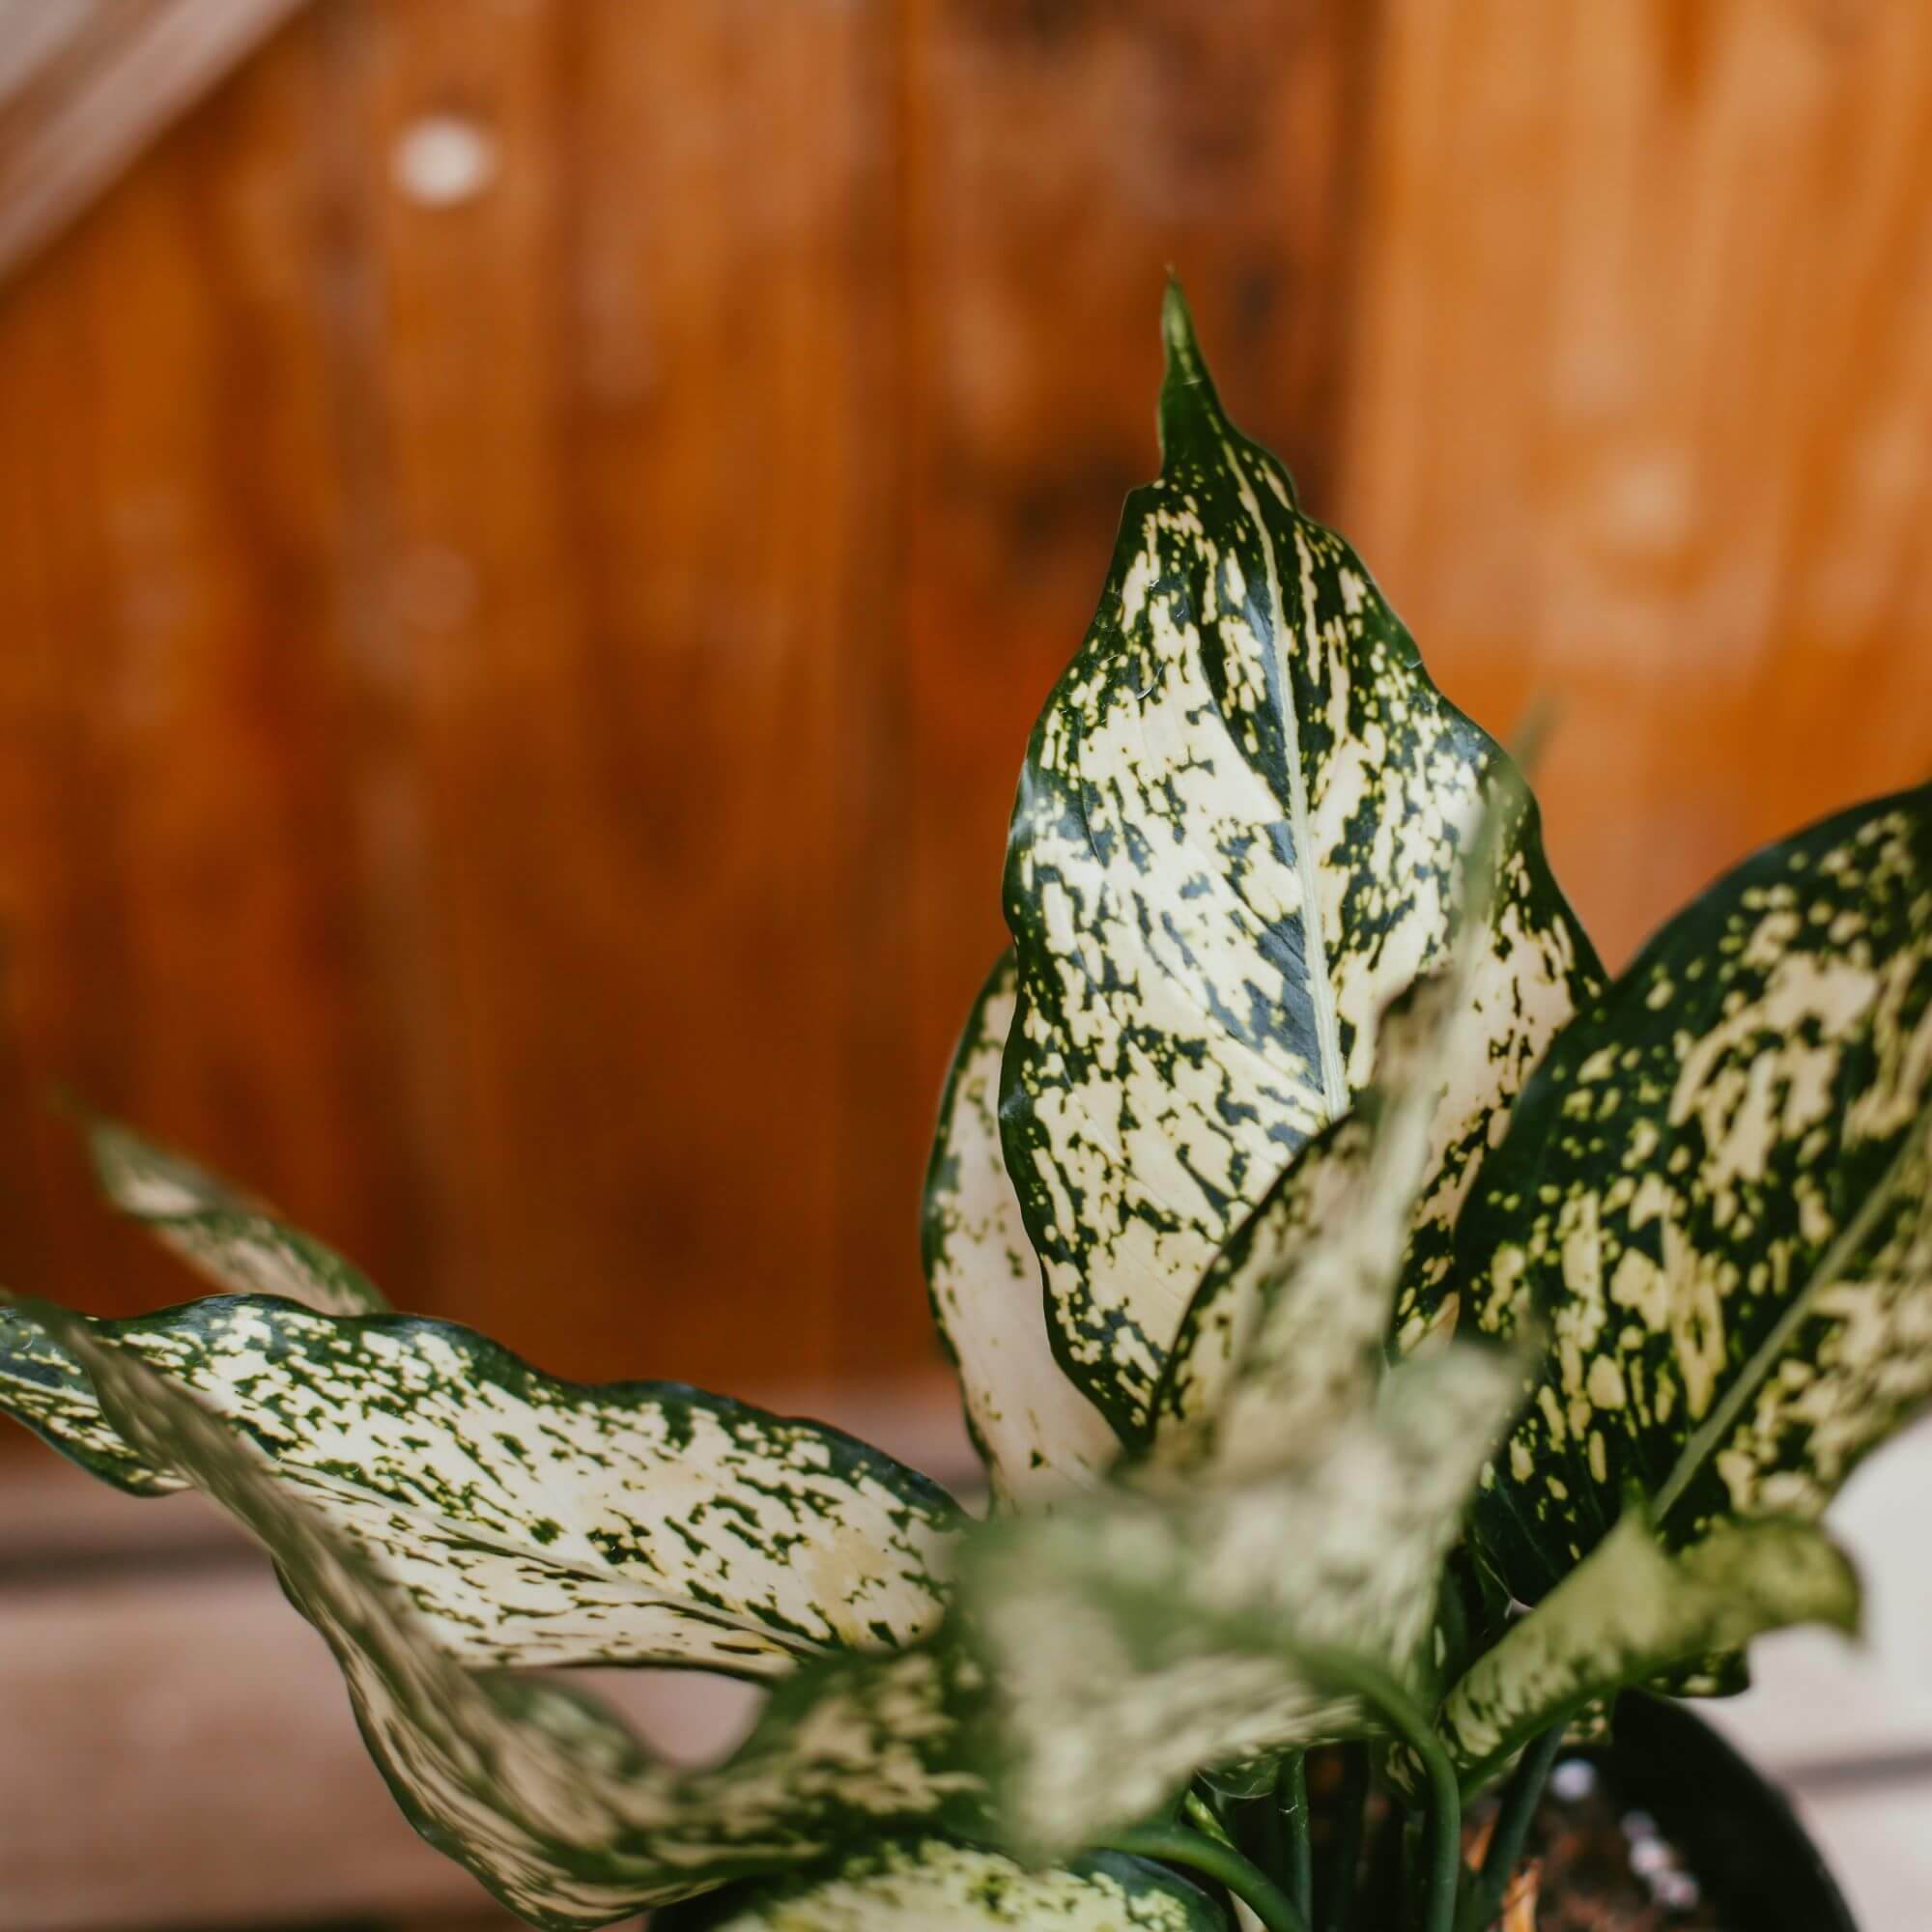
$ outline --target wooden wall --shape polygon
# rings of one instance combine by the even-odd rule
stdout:
[[[1027,724],[1092,611],[1122,492],[1151,469],[1161,268],[1184,273],[1229,401],[1367,554],[1453,694],[1503,732],[1540,694],[1561,719],[1541,778],[1559,869],[1611,956],[1752,841],[1932,765],[1932,12],[1891,0],[317,0],[0,292],[0,1274],[113,1310],[172,1299],[182,1280],[96,1212],[43,1092],[57,1079],[224,1164],[355,1254],[406,1303],[472,1320],[567,1374],[671,1374],[742,1389],[877,1378],[931,1364],[912,1231],[929,1115],[952,1026],[994,950],[1003,823]]]

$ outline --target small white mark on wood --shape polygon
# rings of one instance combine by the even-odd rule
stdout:
[[[401,191],[419,205],[434,208],[453,207],[472,199],[492,185],[499,166],[497,144],[487,129],[470,119],[452,114],[431,114],[418,119],[404,130],[394,147],[392,175]]]

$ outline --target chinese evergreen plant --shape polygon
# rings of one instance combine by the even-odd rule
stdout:
[[[1506,755],[1429,682],[1413,643],[1346,543],[1303,514],[1286,471],[1227,420],[1176,290],[1168,296],[1159,479],[1129,497],[1100,611],[1037,725],[1020,778],[1004,895],[1013,942],[975,1004],[945,1095],[923,1212],[927,1274],[993,1494],[981,1524],[923,1477],[837,1432],[665,1383],[564,1384],[458,1325],[394,1314],[353,1266],[189,1164],[105,1125],[92,1139],[105,1192],[213,1277],[221,1293],[134,1321],[99,1321],[24,1300],[0,1311],[0,1404],[75,1462],[136,1495],[200,1488],[267,1546],[292,1600],[333,1648],[371,1750],[414,1826],[533,1924],[589,1928],[674,1901],[680,1927],[1151,1927],[1476,1931],[1492,1921],[1558,1739],[1635,1684],[1687,1693],[1735,1683],[1750,1636],[1801,1619],[1854,1626],[1859,1585],[1816,1520],[1852,1468],[1932,1391],[1932,787],[1855,808],[1750,859],[1674,919],[1618,980],[1608,980],[1545,864],[1536,809]],[[706,1668],[772,1687],[750,1740],[712,1768],[672,1768],[558,1672],[590,1663]],[[1321,1871],[1311,1870],[1305,1753],[1339,1747],[1342,1793]],[[1505,1792],[1486,1859],[1464,1864],[1463,1812],[1492,1784]]]

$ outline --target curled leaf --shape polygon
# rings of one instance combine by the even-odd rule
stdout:
[[[689,1663],[753,1678],[781,1674],[822,1652],[907,1645],[938,1624],[947,1556],[961,1519],[943,1491],[887,1456],[821,1424],[781,1418],[669,1382],[578,1386],[547,1377],[469,1329],[417,1318],[331,1319],[272,1298],[213,1298],[125,1321],[88,1321],[86,1330],[193,1395],[268,1453],[270,1479],[299,1494],[396,1589],[452,1655],[492,1664]],[[182,1488],[189,1473],[171,1463],[152,1463],[113,1424],[67,1339],[27,1307],[0,1308],[0,1405],[97,1474],[142,1494]]]
[[[1828,1537],[1811,1525],[1779,1520],[1721,1526],[1674,1557],[1662,1549],[1640,1509],[1632,1512],[1576,1570],[1467,1671],[1446,1699],[1438,1721],[1453,1756],[1472,1780],[1487,1777],[1535,1737],[1623,1688],[1700,1665],[1708,1655],[1736,1651],[1763,1631],[1817,1620],[1850,1632],[1857,1624],[1861,1595],[1855,1571]]]
[[[977,1698],[977,1672],[953,1652],[933,1646],[878,1657],[829,1659],[780,1684],[751,1739],[720,1766],[686,1772],[658,1761],[603,1705],[544,1678],[467,1670],[433,1639],[403,1590],[375,1573],[360,1548],[252,1443],[181,1382],[149,1367],[134,1349],[64,1311],[39,1306],[30,1311],[89,1377],[114,1428],[152,1465],[175,1468],[233,1516],[272,1554],[290,1598],[335,1652],[368,1745],[410,1820],[430,1842],[462,1861],[512,1910],[554,1932],[599,1926],[743,1877],[810,1865],[856,1835],[922,1826],[971,1827],[979,1818],[979,1778],[957,1763],[959,1738]]]

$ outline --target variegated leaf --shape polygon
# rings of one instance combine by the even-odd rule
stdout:
[[[1634,1488],[1675,1542],[1725,1515],[1816,1515],[1861,1456],[1932,1395],[1932,1215],[1926,1205],[1932,1113],[1932,787],[1854,809],[1755,856],[1682,913],[1556,1040],[1472,1196],[1459,1234],[1462,1274],[1485,1328],[1507,1333],[1522,1308],[1547,1308],[1551,1341],[1540,1386],[1482,1504],[1484,1529],[1519,1596],[1536,1598],[1609,1530]]]
[[[1037,1503],[1091,1485],[1116,1460],[1120,1446],[1103,1415],[1065,1376],[1054,1355],[1044,1313],[1038,1265],[1026,1236],[1002,1151],[998,1118],[1001,1061],[1016,999],[1011,952],[998,961],[974,1005],[947,1082],[923,1201],[923,1248],[934,1317],[943,1339],[957,1364],[970,1430],[986,1463],[996,1498],[1006,1503]]]
[[[1468,995],[1479,933],[1466,927],[1456,947],[1456,964],[1416,983],[1395,1003],[1379,1027],[1375,1086],[1356,1110],[1311,1142],[1208,1271],[1181,1325],[1157,1392],[1153,1463],[1232,1478],[1264,1474],[1317,1451],[1328,1432],[1361,1404],[1380,1372],[1396,1288],[1430,1154],[1432,1122],[1466,1042],[1480,1037]]]
[[[416,1318],[335,1319],[270,1298],[213,1298],[91,1329],[193,1394],[270,1455],[273,1478],[303,1497],[408,1601],[438,1641],[466,1662],[504,1666],[597,1662],[696,1665],[753,1678],[781,1675],[819,1653],[907,1645],[939,1622],[943,1575],[959,1514],[936,1485],[834,1429],[768,1414],[673,1383],[578,1385],[550,1378],[470,1330]],[[72,1354],[25,1309],[0,1310],[0,1405],[106,1480],[148,1494],[183,1484],[180,1468],[146,1464],[108,1427]]]
[[[1708,1654],[1735,1651],[1764,1632],[1802,1622],[1825,1622],[1849,1633],[1857,1628],[1861,1594],[1853,1566],[1820,1530],[1786,1519],[1722,1526],[1673,1557],[1660,1548],[1641,1511],[1632,1511],[1541,1605],[1521,1619],[1454,1687],[1440,1711],[1439,1729],[1466,1778],[1479,1781],[1498,1770],[1531,1739],[1623,1688],[1665,1675],[1696,1671]]]
[[[750,1741],[719,1767],[682,1772],[656,1760],[605,1707],[547,1679],[466,1670],[436,1644],[400,1591],[366,1566],[360,1549],[251,1443],[178,1380],[152,1370],[132,1348],[61,1310],[33,1311],[89,1375],[114,1426],[153,1465],[177,1468],[243,1524],[272,1553],[289,1595],[336,1653],[368,1745],[412,1822],[434,1845],[457,1858],[515,1912],[547,1928],[592,1927],[745,1877],[815,1862],[854,1837],[921,1825],[971,1829],[980,1816],[979,1778],[954,1759],[977,1691],[973,1665],[933,1646],[877,1658],[828,1659],[779,1686]]]
[[[185,1156],[150,1142],[118,1123],[96,1120],[88,1125],[89,1148],[98,1179],[113,1207],[142,1225],[223,1293],[276,1294],[332,1316],[386,1312],[389,1303],[359,1270],[331,1249]]]
[[[1194,1884],[1149,1861],[1101,1852],[1057,1869],[1028,1870],[997,1852],[953,1840],[928,1837],[866,1845],[825,1868],[779,1881],[738,1887],[653,1918],[655,1932],[986,1932],[986,1928],[1015,1927],[1065,1932],[1227,1932],[1228,1921],[1210,1898]]]
[[[91,1382],[72,1355],[29,1314],[0,1299],[0,1412],[12,1416],[52,1447],[97,1476],[134,1495],[152,1496],[177,1492],[186,1485],[171,1471],[152,1468],[132,1445],[124,1440],[103,1413]]]
[[[1406,633],[1346,543],[1300,513],[1281,465],[1234,430],[1216,399],[1178,289],[1166,303],[1161,477],[1128,498],[1106,591],[1085,642],[1051,696],[1033,735],[1012,823],[1005,896],[1018,962],[1018,1002],[1001,1087],[1006,1159],[1043,1274],[1062,1361],[1129,1442],[1143,1436],[1167,1347],[1208,1263],[1303,1144],[1347,1110],[1373,1066],[1375,1019],[1390,998],[1443,958],[1463,841],[1488,779],[1508,769],[1501,751],[1431,684]],[[1488,1037],[1486,1100],[1463,1122],[1448,1122],[1423,1218],[1438,1237],[1418,1257],[1441,1294],[1442,1231],[1487,1136],[1488,1106],[1507,1100],[1596,971],[1594,957],[1548,874],[1532,808],[1516,781],[1493,915],[1494,947],[1478,995]]]
[[[1309,1268],[1313,1257],[1337,1254],[1343,1233],[1352,1226],[1375,1147],[1374,1125],[1365,1111],[1356,1110],[1325,1128],[1306,1146],[1211,1264],[1180,1325],[1156,1389],[1149,1469],[1200,1475],[1211,1463],[1237,1471],[1247,1463],[1236,1442],[1243,1432],[1236,1406],[1259,1421],[1241,1373],[1256,1354],[1264,1321],[1284,1299],[1302,1295],[1323,1302],[1314,1355],[1307,1361],[1283,1360],[1305,1399],[1274,1413],[1312,1451],[1324,1445],[1306,1410],[1343,1404],[1378,1366],[1389,1295],[1375,1296],[1357,1274]],[[1380,1301],[1365,1321],[1361,1319],[1371,1298]],[[1399,1255],[1404,1229],[1392,1231]]]
[[[1291,1474],[1177,1502],[1117,1493],[1068,1506],[1049,1520],[1015,1519],[981,1531],[966,1556],[961,1584],[994,1667],[1007,1749],[1001,1768],[1003,1812],[1017,1842],[1051,1856],[1151,1811],[1197,1770],[1375,1729],[1377,1718],[1332,1662],[1362,1662],[1410,1685],[1434,1609],[1441,1561],[1459,1531],[1469,1492],[1519,1394],[1520,1364],[1497,1352],[1454,1345],[1440,1355],[1393,1371],[1375,1405],[1330,1440],[1326,1455]]]

